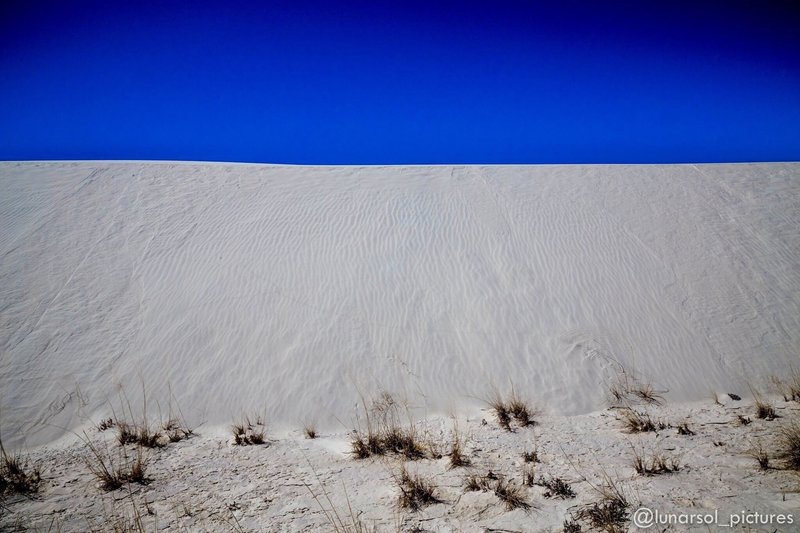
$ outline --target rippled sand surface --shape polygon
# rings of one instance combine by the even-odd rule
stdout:
[[[553,414],[587,413],[603,405],[607,377],[618,364],[650,378],[671,399],[685,401],[707,397],[710,389],[742,391],[749,380],[786,372],[800,351],[800,164],[619,166],[315,167],[189,163],[0,163],[0,402],[4,441],[13,445],[46,443],[117,404],[121,389],[138,398],[144,381],[154,410],[172,398],[185,412],[210,424],[224,424],[244,410],[265,410],[274,422],[351,420],[358,392],[386,388],[434,411],[446,412],[472,405],[510,382]]]

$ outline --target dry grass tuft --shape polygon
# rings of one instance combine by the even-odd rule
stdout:
[[[266,443],[266,424],[262,415],[255,415],[252,420],[249,416],[245,416],[243,420],[233,424],[231,427],[234,439],[234,445],[260,445]]]
[[[426,457],[426,450],[432,457],[441,456],[432,442],[425,443],[412,424],[407,427],[401,427],[399,422],[400,416],[398,404],[390,394],[383,392],[377,400],[373,400],[372,405],[368,408],[366,400],[362,397],[362,403],[367,427],[363,430],[360,424],[353,432],[351,438],[351,454],[358,459],[365,459],[373,455],[380,456],[391,454],[401,455],[409,460],[417,460]]]
[[[667,429],[669,425],[660,420],[655,420],[647,413],[634,410],[629,408],[622,409],[623,416],[623,420],[625,427],[630,433],[651,432]]]
[[[480,476],[476,474],[471,474],[466,478],[465,487],[465,491],[469,492],[480,491],[488,491],[492,490],[490,483],[490,478],[486,476]]]
[[[800,424],[795,422],[780,429],[779,440],[780,450],[778,457],[786,462],[786,468],[794,470],[800,470]]]
[[[23,494],[31,494],[37,492],[41,483],[41,472],[38,465],[31,465],[29,459],[18,454],[14,455],[8,454],[0,441],[0,485],[0,496],[8,492]]]
[[[678,434],[681,435],[686,436],[690,436],[695,435],[695,432],[689,427],[688,422],[682,422],[682,423],[678,425],[677,430]]]
[[[115,423],[113,419],[114,418],[106,418],[108,419],[101,420],[101,421],[97,426],[98,431],[102,432],[114,427]]]
[[[314,439],[317,437],[317,433],[315,425],[313,423],[309,423],[304,426],[303,430],[305,435],[307,439]]]
[[[85,462],[91,473],[95,476],[101,488],[107,491],[115,490],[127,483],[147,484],[149,480],[146,475],[148,460],[141,446],[136,447],[134,456],[129,456],[125,447],[119,447],[116,460],[107,449],[102,450],[87,438],[83,439],[91,454],[85,458]]]
[[[524,452],[522,457],[525,463],[539,463],[540,461],[538,455],[538,451],[534,449],[535,450],[529,451]]]
[[[520,487],[513,484],[503,479],[499,479],[496,483],[494,490],[494,494],[503,502],[508,510],[518,509],[518,508],[526,510],[530,509],[531,505],[525,497],[524,490]]]
[[[463,449],[464,445],[463,439],[461,437],[457,425],[454,425],[452,437],[452,441],[449,454],[449,462],[450,468],[455,468],[469,466],[471,462],[469,458],[465,454]]]
[[[549,498],[562,498],[560,499],[574,498],[576,494],[569,483],[558,477],[553,477],[549,479],[540,478],[535,484],[545,488],[548,490],[544,493],[544,497]]]
[[[642,452],[631,446],[633,454],[633,466],[635,470],[639,475],[650,476],[678,472],[681,468],[679,461],[675,458],[667,457],[662,452],[657,452],[648,457]]]
[[[736,424],[740,426],[745,426],[749,425],[752,421],[749,417],[746,417],[740,414],[738,416],[737,414]]]
[[[761,470],[766,470],[770,469],[770,458],[768,453],[764,449],[761,441],[758,441],[745,453],[750,457],[756,460]]]
[[[582,528],[579,522],[571,518],[564,520],[563,527],[563,533],[582,533]]]
[[[435,494],[435,487],[430,480],[423,478],[418,475],[410,475],[404,466],[396,479],[400,494],[398,498],[398,503],[401,508],[408,509],[415,511],[432,504],[443,503]]]
[[[638,377],[635,373],[630,372],[621,365],[618,365],[617,371],[612,382],[609,386],[609,395],[612,405],[619,406],[624,406],[629,405],[631,401],[651,404],[662,405],[664,402],[663,394],[668,391],[657,391],[649,381],[644,381]]]
[[[538,411],[527,404],[523,399],[518,396],[512,386],[511,394],[507,402],[500,394],[495,393],[487,402],[494,413],[500,427],[508,431],[513,431],[512,426],[512,417],[518,427],[526,427],[536,425],[535,421]]]
[[[755,412],[757,418],[771,421],[778,417],[775,411],[774,405],[770,401],[766,399],[756,390],[750,385],[750,390],[754,400]]]

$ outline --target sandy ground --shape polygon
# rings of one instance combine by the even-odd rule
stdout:
[[[610,409],[579,416],[539,416],[535,426],[505,431],[488,410],[457,418],[433,418],[415,423],[420,438],[444,456],[408,461],[397,455],[356,459],[350,453],[349,432],[324,433],[311,440],[300,429],[276,435],[268,430],[266,445],[234,446],[229,428],[199,428],[195,437],[149,452],[148,485],[131,484],[110,492],[102,490],[84,462],[91,457],[86,443],[74,437],[31,453],[31,460],[43,466],[44,480],[39,493],[32,497],[14,496],[8,500],[0,525],[11,530],[15,524],[47,531],[107,531],[131,521],[138,512],[147,531],[335,531],[324,511],[336,510],[348,527],[356,516],[361,524],[380,531],[562,531],[563,523],[600,498],[598,490],[606,476],[614,481],[628,498],[630,519],[638,508],[646,507],[662,513],[717,514],[718,523],[708,526],[669,526],[670,531],[724,531],[732,514],[753,513],[800,516],[800,474],[782,469],[777,438],[780,428],[800,420],[800,404],[776,399],[777,420],[756,419],[751,401],[734,402],[722,394],[723,406],[710,400],[687,404],[641,405],[636,408],[671,426],[655,432],[629,434],[624,428],[620,409]],[[415,511],[399,508],[397,478],[404,463],[410,472],[430,479],[440,502]],[[469,492],[464,489],[469,474],[483,476],[490,472],[519,486],[530,509],[508,510],[492,491]],[[633,467],[634,449],[648,458],[657,451],[677,460],[680,471],[648,477],[636,473]],[[526,467],[533,468],[535,479],[558,477],[568,482],[576,494],[575,498],[547,498],[543,487],[522,485]],[[456,421],[470,465],[451,469],[448,455]],[[116,453],[113,428],[103,432],[87,427],[85,438]],[[748,452],[760,444],[773,457],[771,470],[761,470]],[[734,529],[750,531],[798,531],[795,524],[756,524]],[[536,451],[539,463],[525,463],[523,453]],[[685,422],[695,435],[680,435],[676,427]],[[620,530],[639,530],[629,520]],[[738,414],[751,419],[751,424],[740,425]],[[594,529],[583,519],[583,531]]]
[[[800,164],[535,166],[321,167],[187,163],[0,163],[0,435],[7,451],[27,453],[44,469],[41,490],[31,498],[10,494],[2,506],[2,528],[29,526],[66,531],[112,530],[119,520],[140,515],[149,530],[334,531],[329,509],[386,531],[556,531],[597,500],[603,476],[623,487],[631,517],[641,504],[663,513],[717,510],[721,522],[732,513],[780,513],[798,509],[798,476],[777,461],[779,432],[797,421],[797,403],[783,401],[770,377],[788,377],[800,364]],[[362,401],[381,390],[391,391],[429,450],[407,469],[431,480],[440,502],[412,512],[397,507],[401,461],[394,457],[353,459],[348,431],[367,422]],[[88,440],[113,457],[134,448],[115,445],[113,429],[101,433],[93,426],[108,417],[162,421],[177,413],[198,430],[194,437],[147,452],[149,483],[103,492],[87,467]],[[635,376],[662,393],[666,404],[640,406],[666,425],[657,432],[625,433],[620,409],[609,409],[609,390],[622,375]],[[537,425],[505,432],[486,409],[486,399],[511,387],[541,409]],[[541,486],[520,487],[531,508],[507,510],[494,492],[498,481],[521,485],[525,468],[570,482],[576,498],[549,499]],[[267,445],[232,446],[230,423],[245,413],[260,413],[267,421]],[[671,475],[641,476],[632,467],[633,455],[659,453],[676,458],[682,468]],[[447,468],[454,414],[472,466]],[[780,419],[753,419],[751,386],[775,401]],[[491,490],[464,492],[467,473],[483,476],[492,471]],[[748,452],[761,445],[773,457],[774,469],[760,470]],[[798,524],[748,524],[749,531],[798,531]],[[716,406],[709,398],[711,390],[742,395]],[[320,437],[306,440],[299,428],[313,421]],[[525,466],[522,453],[536,449],[542,462]],[[685,420],[696,434],[676,434]],[[738,413],[752,418],[751,424],[738,424]]]

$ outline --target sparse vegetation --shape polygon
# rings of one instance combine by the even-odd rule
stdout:
[[[125,447],[118,448],[116,458],[106,449],[101,450],[97,445],[93,443],[86,437],[84,441],[89,449],[90,453],[85,459],[85,463],[98,482],[101,488],[107,491],[118,489],[127,483],[147,484],[149,480],[146,475],[148,464],[148,459],[141,446],[137,445],[133,456],[129,455]]]
[[[513,431],[512,424],[512,417],[518,427],[526,427],[536,425],[535,418],[537,411],[528,405],[516,392],[512,386],[510,398],[506,401],[500,394],[495,393],[487,402],[494,413],[500,427],[508,431]]]
[[[563,533],[581,533],[582,529],[580,523],[572,518],[564,519],[563,528]]]
[[[649,381],[644,381],[633,373],[624,368],[621,364],[617,364],[617,371],[614,379],[609,386],[609,395],[612,404],[627,406],[633,401],[659,405],[663,404],[664,400],[663,394],[668,391],[657,391]]]
[[[465,487],[465,491],[469,492],[480,491],[488,491],[492,489],[489,482],[491,480],[486,476],[482,476],[475,474],[471,474],[466,478]]]
[[[800,424],[794,422],[791,424],[781,428],[778,441],[780,447],[780,451],[778,457],[786,462],[786,468],[794,470],[800,470]]]
[[[650,476],[672,473],[679,471],[681,467],[679,462],[676,458],[668,457],[661,452],[657,452],[648,457],[642,452],[631,446],[633,453],[633,466],[635,470],[639,475]]]
[[[686,436],[690,436],[695,435],[695,432],[689,427],[688,422],[685,422],[685,421],[678,425],[677,430],[678,434],[681,435]]]
[[[758,419],[773,420],[777,417],[774,406],[769,400],[765,398],[756,390],[752,387],[749,387],[753,396],[756,416]]]
[[[2,440],[0,440],[0,453],[1,457],[0,466],[0,496],[9,492],[23,494],[30,494],[38,491],[41,481],[41,472],[39,466],[30,464],[30,460],[18,454],[11,454],[7,453],[3,445]]]
[[[252,418],[249,416],[245,416],[244,419],[232,425],[231,429],[234,439],[234,445],[260,445],[266,443],[266,424],[262,415],[257,415]]]
[[[535,484],[535,468],[533,464],[525,464],[523,467],[523,485],[530,487]]]
[[[670,426],[662,421],[652,419],[649,413],[637,411],[633,409],[627,408],[622,410],[624,426],[631,433],[650,432],[667,429]]]
[[[352,432],[351,439],[351,454],[358,459],[364,459],[374,455],[399,454],[410,460],[417,460],[426,456],[426,448],[425,444],[418,434],[413,424],[406,427],[400,427],[398,405],[390,394],[383,392],[378,399],[373,401],[370,408],[362,396],[366,422],[366,430],[359,427]],[[428,443],[427,447],[432,456],[438,455],[432,444]]]
[[[543,496],[547,498],[559,498],[564,499],[576,497],[576,494],[569,483],[558,477],[552,477],[548,479],[540,478],[535,484],[547,489]]]
[[[101,420],[101,421],[97,426],[98,431],[102,432],[114,427],[115,424],[113,418],[106,418],[108,419]]]
[[[435,487],[431,481],[418,475],[412,475],[403,467],[399,476],[395,478],[400,492],[398,499],[398,503],[401,508],[408,509],[415,511],[425,506],[443,502],[435,494]]]
[[[469,458],[465,454],[463,449],[464,443],[459,433],[457,425],[454,424],[452,439],[449,456],[449,460],[450,468],[453,468],[469,466],[470,462]]]
[[[786,402],[793,401],[800,402],[800,372],[796,367],[792,366],[790,369],[788,376],[788,381],[784,381],[776,376],[772,377],[773,384],[777,387]]]
[[[536,463],[540,462],[538,455],[538,451],[534,449],[535,450],[529,451],[527,451],[523,453],[523,459],[525,463]]]
[[[761,441],[757,441],[746,453],[749,456],[756,460],[761,470],[766,470],[770,469],[770,458],[768,453],[764,450],[763,445]]]
[[[746,417],[740,414],[737,417],[736,423],[741,426],[745,426],[749,425],[752,421],[749,417]]]
[[[314,439],[317,437],[317,433],[315,424],[312,423],[308,423],[304,425],[303,431],[307,439]]]
[[[498,479],[495,485],[494,493],[505,505],[508,511],[519,508],[527,510],[532,507],[525,497],[524,490],[520,487],[504,479]]]

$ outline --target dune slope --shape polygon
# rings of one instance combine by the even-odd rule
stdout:
[[[216,163],[0,163],[0,402],[4,441],[13,446],[48,443],[118,401],[120,385],[137,390],[143,381],[154,397],[165,403],[168,389],[188,416],[221,425],[245,410],[266,409],[271,420],[294,425],[310,417],[321,421],[350,420],[358,390],[390,389],[440,413],[475,404],[495,386],[505,389],[509,380],[553,414],[589,413],[604,404],[605,380],[617,363],[649,377],[673,399],[685,401],[707,397],[709,389],[743,391],[748,380],[784,372],[797,358],[800,340],[800,164],[619,166],[315,167],[220,164]]]

